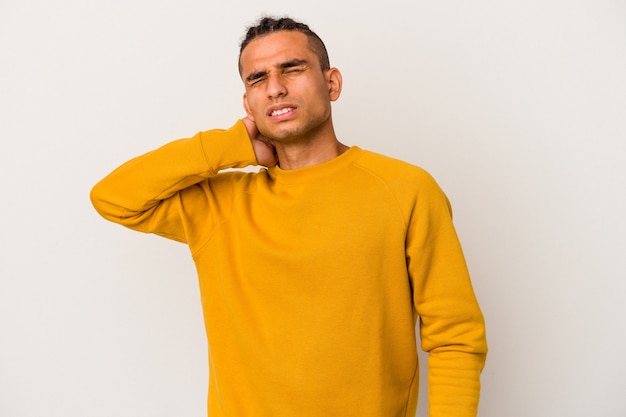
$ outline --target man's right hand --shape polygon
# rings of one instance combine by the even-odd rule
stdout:
[[[261,134],[258,129],[255,122],[247,117],[242,119],[247,129],[248,133],[251,140],[258,164],[263,166],[270,167],[275,166],[278,162],[276,151],[272,141]]]

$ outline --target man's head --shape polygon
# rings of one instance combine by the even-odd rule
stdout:
[[[282,142],[310,141],[320,137],[335,140],[331,117],[331,103],[339,98],[341,92],[342,78],[338,69],[329,67],[325,48],[319,39],[307,26],[288,19],[280,19],[264,18],[259,25],[249,30],[246,39],[242,44],[239,60],[240,74],[245,87],[243,104],[249,120],[253,121],[261,134],[272,140]]]
[[[294,31],[299,32],[307,36],[309,48],[317,55],[321,69],[326,70],[330,68],[328,54],[325,45],[319,36],[309,28],[306,24],[299,22],[287,17],[280,18],[264,17],[254,26],[248,27],[245,37],[240,45],[239,62],[239,71],[241,76],[242,71],[241,62],[241,54],[251,41],[270,34],[282,31]]]

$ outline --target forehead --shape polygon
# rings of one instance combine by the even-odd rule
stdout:
[[[280,31],[257,38],[250,42],[241,53],[240,62],[243,76],[250,72],[277,66],[284,62],[295,59],[306,60],[313,64],[317,60],[316,56],[309,46],[308,39],[306,35],[300,32],[294,31]]]

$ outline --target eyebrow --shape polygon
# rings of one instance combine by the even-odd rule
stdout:
[[[308,61],[301,59],[294,59],[287,61],[280,64],[277,66],[281,69],[285,69],[294,67],[307,65]],[[252,73],[246,77],[246,82],[250,83],[267,75],[268,71],[265,70],[261,71],[252,72]]]
[[[298,66],[302,66],[308,64],[307,60],[301,59],[293,59],[279,65],[279,67],[283,69],[285,68],[289,68]]]

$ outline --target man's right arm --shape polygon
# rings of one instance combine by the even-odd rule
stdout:
[[[240,120],[228,130],[211,130],[199,133],[192,138],[177,140],[129,161],[117,168],[94,186],[90,196],[95,209],[106,219],[139,231],[155,233],[180,241],[186,241],[181,220],[173,208],[175,205],[174,196],[181,191],[214,176],[223,169],[244,167],[257,164],[255,139],[251,139],[251,133],[258,135],[258,132],[251,132],[245,121]]]

